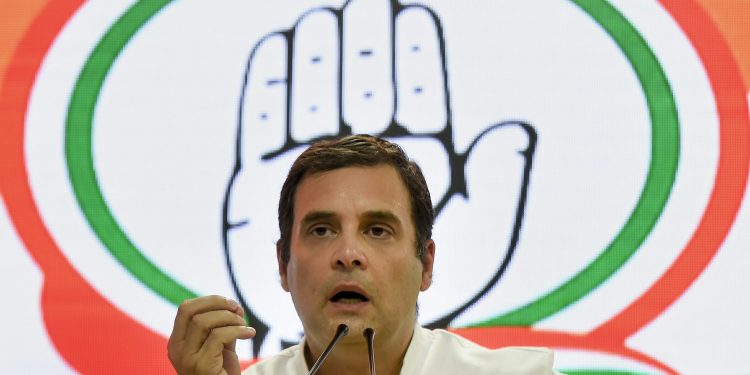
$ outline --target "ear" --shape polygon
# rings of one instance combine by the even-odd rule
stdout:
[[[435,252],[435,242],[431,239],[426,243],[425,256],[422,262],[423,269],[422,270],[422,279],[420,289],[420,291],[425,291],[431,286],[433,273],[433,268]]]
[[[289,292],[289,289],[287,279],[287,269],[286,265],[282,262],[282,250],[281,246],[279,242],[277,242],[276,246],[277,260],[279,273],[281,281],[281,286],[285,291]]]

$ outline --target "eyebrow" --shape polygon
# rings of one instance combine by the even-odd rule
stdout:
[[[400,227],[402,224],[400,219],[396,215],[389,211],[366,211],[362,216],[367,219],[385,221],[393,223]]]
[[[375,211],[368,211],[363,214],[362,218],[373,220],[377,220],[391,222],[399,226],[402,226],[401,220],[396,215],[389,211],[381,210]],[[305,215],[301,221],[302,226],[306,226],[311,223],[323,220],[328,220],[338,216],[335,212],[329,211],[312,211]]]
[[[330,219],[337,216],[334,212],[330,211],[312,211],[304,216],[301,222],[302,226],[304,227],[312,223],[317,221]]]

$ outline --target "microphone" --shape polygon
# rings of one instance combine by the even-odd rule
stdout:
[[[368,345],[369,365],[370,371],[370,375],[376,375],[375,369],[374,346],[374,337],[375,333],[373,328],[366,328],[363,333]]]
[[[336,333],[332,340],[327,347],[319,357],[314,364],[307,375],[314,375],[319,369],[336,344],[347,334],[349,329],[347,325],[343,324],[340,324],[337,329]]]

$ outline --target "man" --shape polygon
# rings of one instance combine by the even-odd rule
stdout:
[[[282,287],[290,294],[306,333],[301,343],[249,368],[246,374],[306,374],[336,334],[339,325],[346,324],[350,333],[344,336],[320,367],[318,374],[369,374],[368,347],[363,332],[369,328],[375,332],[374,349],[378,374],[552,374],[552,353],[547,349],[527,348],[486,349],[444,330],[429,331],[416,325],[417,295],[431,285],[435,248],[431,235],[434,218],[429,191],[420,169],[397,145],[375,137],[360,135],[315,143],[299,156],[293,165],[282,188],[278,210],[280,238],[277,244],[277,258]],[[242,308],[235,302],[216,295],[187,301],[180,306],[168,347],[170,360],[179,374],[239,374],[239,361],[234,349],[236,340],[254,337],[254,329],[245,326]]]

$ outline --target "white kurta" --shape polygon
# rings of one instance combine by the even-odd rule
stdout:
[[[422,374],[441,375],[470,374],[474,375],[491,374],[495,375],[510,374],[516,375],[529,374],[537,375],[558,374],[552,369],[553,361],[553,353],[549,349],[529,347],[510,347],[499,349],[487,349],[459,336],[444,330],[430,330],[416,326],[405,356],[401,371],[402,375]],[[307,374],[309,370],[305,362],[303,351],[304,341],[298,345],[293,346],[272,357],[260,362],[246,370],[243,375]],[[367,361],[367,357],[363,356],[363,361]]]

